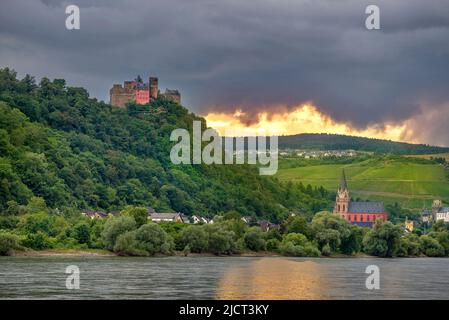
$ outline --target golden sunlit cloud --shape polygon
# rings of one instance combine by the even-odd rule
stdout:
[[[259,113],[256,120],[251,124],[247,125],[241,121],[241,117],[245,115],[242,110],[236,110],[233,114],[227,113],[210,113],[205,116],[208,126],[215,128],[222,136],[240,136],[263,135],[267,134],[272,135],[289,135],[303,133],[317,133],[340,134],[401,141],[414,142],[405,122],[401,124],[387,123],[371,125],[363,129],[352,128],[350,124],[336,121],[329,116],[318,110],[315,106],[308,104],[298,106],[293,111],[274,114],[269,118],[268,113],[264,112]]]

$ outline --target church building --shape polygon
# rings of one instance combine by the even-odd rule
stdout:
[[[333,213],[348,221],[353,224],[364,227],[372,227],[377,219],[381,219],[386,222],[388,218],[383,202],[366,201],[362,202],[358,201],[351,201],[344,170],[343,169],[339,187],[337,191],[336,201]]]

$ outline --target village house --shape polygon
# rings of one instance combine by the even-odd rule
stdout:
[[[208,218],[195,215],[193,215],[192,214],[191,219],[194,225],[195,224],[201,223],[205,224],[209,224],[213,223],[213,220]]]
[[[436,214],[436,221],[442,220],[447,223],[449,223],[449,207],[442,207]]]
[[[113,215],[111,214],[113,213],[108,213],[101,211],[94,211],[85,209],[81,211],[81,214],[92,219],[97,218],[106,218]]]
[[[157,223],[162,222],[180,222],[184,223],[183,214],[179,213],[162,213],[152,212],[154,213],[149,213],[148,218],[152,221]]]
[[[253,224],[257,221],[256,220],[254,217],[250,216],[244,216],[240,219],[244,222],[249,225],[252,224]]]
[[[408,220],[408,217],[406,217],[406,219],[404,223],[404,230],[406,233],[410,233],[413,232],[414,228],[414,222],[412,220]]]
[[[258,222],[259,225],[262,230],[262,231],[267,232],[271,230],[278,230],[280,229],[280,225],[272,223],[272,222],[264,220],[262,220]]]

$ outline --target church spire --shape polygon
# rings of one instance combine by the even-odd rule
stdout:
[[[347,189],[347,185],[345,173],[344,169],[342,169],[342,174],[340,180],[340,184],[339,188],[343,190],[346,189]]]

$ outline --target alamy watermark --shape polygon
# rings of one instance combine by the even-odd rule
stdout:
[[[80,28],[80,10],[78,6],[76,5],[68,5],[65,10],[65,13],[68,14],[68,15],[65,21],[65,25],[67,30],[79,30]]]
[[[369,274],[365,282],[365,285],[368,290],[379,290],[380,288],[380,270],[378,266],[376,265],[370,265],[366,267],[365,272],[367,274]]]
[[[207,128],[202,132],[201,125],[201,121],[193,121],[192,140],[189,132],[185,129],[177,129],[173,130],[170,137],[170,141],[179,142],[173,146],[170,153],[170,158],[173,164],[215,164],[219,165],[223,164],[227,165],[234,164],[248,164],[259,165],[259,175],[272,175],[276,173],[278,169],[278,137],[263,135],[259,132],[257,136],[252,136],[246,137],[242,135],[239,136],[237,131],[233,130],[226,130],[224,139],[221,137],[215,129]],[[203,147],[203,142],[209,142],[208,144]]]
[[[67,30],[80,30],[80,8],[76,5],[72,4],[65,7],[65,12],[68,16],[66,17],[65,24]],[[370,4],[365,9],[365,14],[369,14],[365,21],[365,25],[366,29],[371,30],[380,30],[380,9],[378,5]]]
[[[70,275],[66,278],[65,284],[67,289],[71,290],[80,289],[80,270],[78,266],[74,265],[71,265],[66,267],[65,273]]]
[[[368,5],[365,10],[365,13],[370,15],[366,18],[365,23],[365,25],[366,29],[371,30],[379,30],[380,28],[380,8],[376,5]]]

